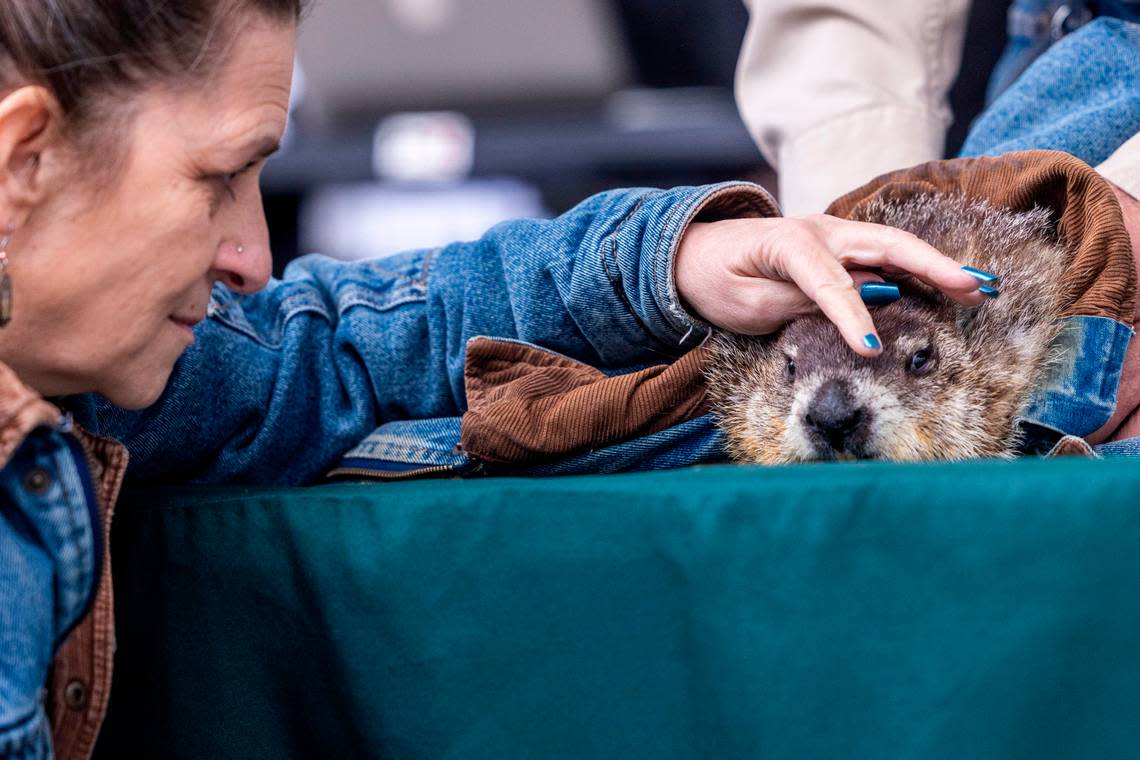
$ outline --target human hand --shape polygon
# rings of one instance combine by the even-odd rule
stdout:
[[[675,283],[680,297],[697,315],[718,327],[741,334],[763,334],[774,332],[792,319],[819,311],[832,321],[853,350],[866,357],[878,356],[882,349],[870,313],[860,297],[859,287],[868,282],[880,282],[884,279],[870,268],[886,273],[908,273],[965,305],[976,305],[987,298],[978,288],[985,283],[912,234],[894,228],[822,215],[800,218],[750,218],[691,224],[682,238],[675,261]]]

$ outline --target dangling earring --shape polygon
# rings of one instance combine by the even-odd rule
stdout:
[[[12,289],[11,282],[8,272],[8,263],[7,248],[15,229],[9,227],[0,234],[0,328],[7,326],[10,321],[12,313]]]

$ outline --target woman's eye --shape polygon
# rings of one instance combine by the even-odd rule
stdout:
[[[234,185],[240,173],[224,173],[215,175],[214,179],[221,194],[228,196],[231,200],[236,199],[236,194]]]
[[[251,162],[236,171],[225,173],[218,175],[218,179],[222,187],[225,191],[232,199],[236,198],[236,193],[234,187],[238,179],[255,167],[257,162]]]
[[[931,371],[935,366],[933,351],[928,348],[924,348],[911,355],[908,365],[908,371],[916,375],[924,375]]]

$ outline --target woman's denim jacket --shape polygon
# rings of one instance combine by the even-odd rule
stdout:
[[[680,236],[700,207],[716,194],[760,191],[729,184],[702,188],[618,190],[598,195],[557,219],[499,224],[480,240],[363,263],[346,264],[319,257],[302,258],[264,292],[242,298],[216,287],[209,318],[199,329],[197,343],[179,363],[166,396],[145,414],[127,414],[89,402],[82,420],[128,444],[139,480],[304,483],[338,466],[343,471],[396,476],[427,471],[468,473],[481,468],[456,449],[464,405],[464,343],[479,334],[530,342],[617,374],[670,360],[704,340],[708,328],[682,309],[672,281],[672,261]],[[1058,148],[1096,165],[1140,127],[1140,26],[1100,18],[1056,45],[976,124],[964,151],[972,155],[1033,148]],[[1072,361],[1036,396],[1028,416],[1048,446],[1060,432],[1087,435],[1108,421],[1131,329],[1110,319],[1076,318],[1066,324],[1064,335]],[[724,458],[722,438],[707,415],[653,435],[526,470],[531,473],[605,472],[675,466]],[[1137,448],[1116,443],[1102,448],[1108,452]]]

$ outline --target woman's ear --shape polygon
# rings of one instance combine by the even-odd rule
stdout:
[[[43,200],[46,188],[45,173],[42,168],[45,154],[59,151],[62,133],[62,111],[56,98],[42,86],[24,86],[12,91],[0,98],[0,207],[14,219],[0,221],[17,225],[31,210]]]

